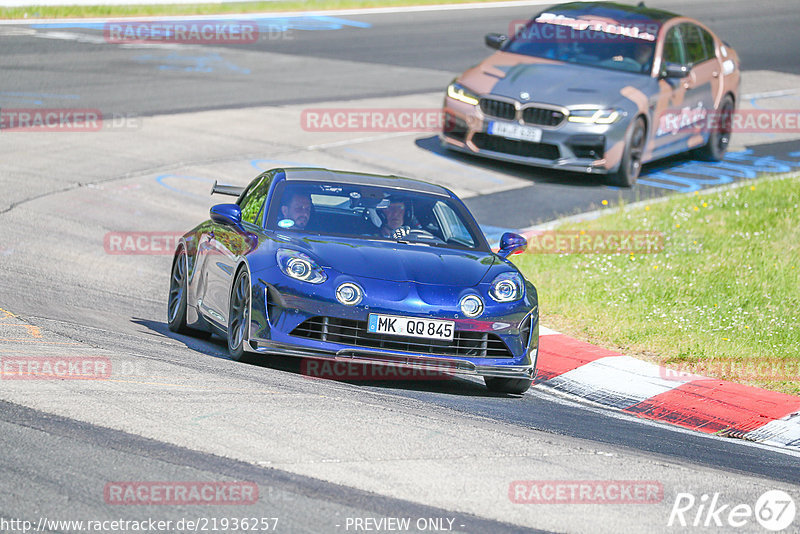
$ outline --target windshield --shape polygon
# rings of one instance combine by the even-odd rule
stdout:
[[[339,236],[391,241],[430,246],[485,250],[485,240],[473,219],[460,204],[447,197],[372,186],[295,181],[284,182],[278,185],[268,215],[267,228],[271,230],[296,231],[321,235]]]
[[[560,18],[550,22],[544,22],[541,16],[532,20],[518,31],[503,47],[503,51],[590,66],[622,71],[647,74],[651,72],[655,48],[655,34],[645,31],[640,31],[636,25],[629,26],[605,24],[590,25],[588,21]]]

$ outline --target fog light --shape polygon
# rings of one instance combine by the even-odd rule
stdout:
[[[339,302],[345,305],[350,306],[358,304],[362,299],[363,294],[361,289],[356,284],[350,283],[343,283],[336,289],[336,297]]]
[[[484,307],[483,301],[477,295],[467,295],[460,300],[460,307],[463,313],[468,317],[476,317],[482,314]]]

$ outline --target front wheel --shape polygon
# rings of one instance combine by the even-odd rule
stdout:
[[[173,262],[168,300],[167,316],[168,322],[168,328],[173,332],[203,338],[209,338],[212,333],[188,327],[186,322],[187,310],[187,281],[188,277],[187,258],[185,250],[182,247],[175,256]]]
[[[248,334],[250,318],[250,296],[251,292],[249,275],[247,269],[242,269],[237,275],[233,287],[230,300],[227,336],[229,354],[233,360],[245,362],[251,360],[250,354],[245,351],[245,345],[248,341]]]
[[[485,384],[490,391],[513,394],[523,394],[532,386],[532,379],[501,378],[495,377],[484,377]]]
[[[632,187],[637,180],[641,170],[643,156],[646,139],[646,126],[643,117],[637,117],[626,134],[625,143],[625,147],[618,171],[608,175],[608,180],[611,184],[623,187]]]

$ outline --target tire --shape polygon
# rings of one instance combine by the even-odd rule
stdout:
[[[497,377],[484,377],[485,384],[490,391],[512,394],[523,394],[532,386],[532,379],[499,378]]]
[[[251,296],[250,279],[247,269],[241,269],[236,276],[230,297],[229,306],[227,337],[229,354],[233,360],[241,362],[249,362],[253,361],[252,355],[245,350],[250,319],[250,300]]]
[[[167,311],[168,327],[171,332],[203,338],[209,338],[212,333],[188,327],[186,321],[188,263],[185,251],[182,247],[174,257],[170,281],[170,289],[168,299]]]
[[[618,171],[608,175],[608,182],[612,185],[623,187],[632,187],[636,182],[640,173],[642,164],[642,158],[646,141],[646,125],[643,117],[639,116],[634,120],[625,136],[625,147]]]
[[[718,110],[715,110],[719,117],[718,126],[711,132],[707,143],[697,151],[701,157],[706,160],[715,161],[723,160],[729,144],[732,131],[732,117],[734,110],[734,102],[730,95],[726,95],[723,99]]]

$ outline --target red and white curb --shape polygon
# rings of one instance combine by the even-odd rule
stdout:
[[[723,380],[682,373],[577,340],[540,326],[540,342],[538,356],[536,385],[547,387],[640,417],[672,424],[688,429],[728,437],[734,437],[789,449],[800,452],[800,397],[743,385]]]

